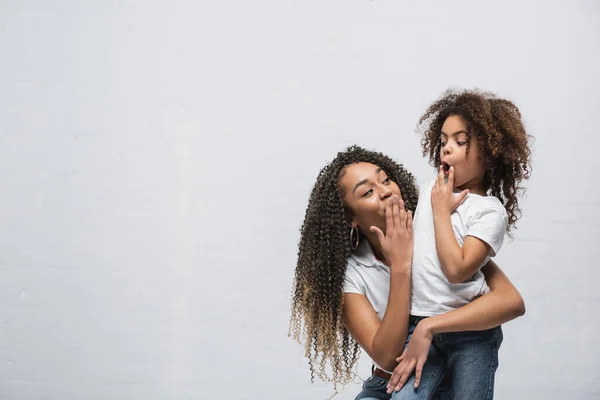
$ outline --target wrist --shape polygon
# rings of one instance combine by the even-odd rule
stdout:
[[[418,323],[414,331],[418,331],[418,334],[422,335],[430,339],[432,339],[433,335],[436,333],[434,328],[435,326],[435,322],[434,317],[430,317],[422,320]]]
[[[445,209],[440,207],[439,207],[433,210],[434,221],[435,220],[442,219],[446,219],[450,218],[451,213],[450,210]]]
[[[405,276],[409,276],[411,275],[412,267],[412,261],[400,260],[396,261],[390,261],[390,272],[394,274],[400,274]]]

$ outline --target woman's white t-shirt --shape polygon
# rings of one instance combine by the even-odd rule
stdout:
[[[376,258],[367,240],[363,240],[358,247],[348,259],[347,267],[344,280],[343,292],[362,294],[366,296],[377,314],[380,320],[383,318],[387,305],[390,287],[390,268]]]

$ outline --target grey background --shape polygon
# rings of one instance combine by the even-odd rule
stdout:
[[[287,337],[291,285],[300,227],[310,190],[320,168],[340,150],[352,143],[383,151],[406,164],[422,182],[434,173],[421,156],[414,124],[427,105],[449,87],[485,88],[517,102],[535,139],[534,173],[522,204],[524,213],[513,242],[507,242],[496,260],[521,291],[527,303],[527,316],[506,325],[496,392],[498,399],[588,399],[600,397],[598,334],[598,179],[598,117],[600,110],[600,5],[595,1],[410,2],[369,0],[297,1],[0,1],[0,399],[325,399],[332,391],[330,384],[311,383],[302,347]],[[337,398],[353,399],[360,387],[360,378]],[[369,361],[364,355],[357,371],[363,379],[369,374]]]

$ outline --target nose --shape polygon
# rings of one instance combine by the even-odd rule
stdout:
[[[382,186],[380,193],[380,199],[382,200],[386,199],[391,196],[392,196],[393,192],[389,186]]]
[[[452,146],[448,141],[442,148],[442,154],[447,155],[447,154],[451,154],[451,146]]]

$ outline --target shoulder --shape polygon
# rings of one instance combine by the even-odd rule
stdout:
[[[506,211],[500,201],[494,197],[480,197],[473,206],[468,219],[467,229],[468,229],[467,235],[476,237],[487,243],[491,248],[490,255],[495,256],[501,248],[508,223],[508,216]]]
[[[364,257],[361,253],[356,254],[356,252],[348,256],[346,268],[345,278],[351,280],[362,279],[362,275],[365,273],[365,269],[369,268],[365,263]]]
[[[492,229],[496,229],[500,232],[504,232],[508,222],[508,215],[503,205],[496,197],[490,196],[469,195],[467,198],[465,210],[464,210],[469,226],[486,226]]]
[[[501,219],[508,218],[508,215],[504,206],[499,199],[493,196],[488,196],[482,197],[481,198],[476,210],[478,214],[483,215],[494,215]]]
[[[472,215],[487,214],[491,213],[501,215],[507,215],[506,211],[500,200],[493,196],[482,196],[474,194],[469,194],[466,198],[464,202],[464,209],[468,214]]]
[[[343,293],[355,293],[366,294],[366,287],[364,279],[362,272],[363,267],[352,255],[348,259],[346,269],[344,276]]]
[[[348,257],[347,261],[346,272],[346,276],[357,273],[361,266],[361,265],[353,255],[352,255]]]

